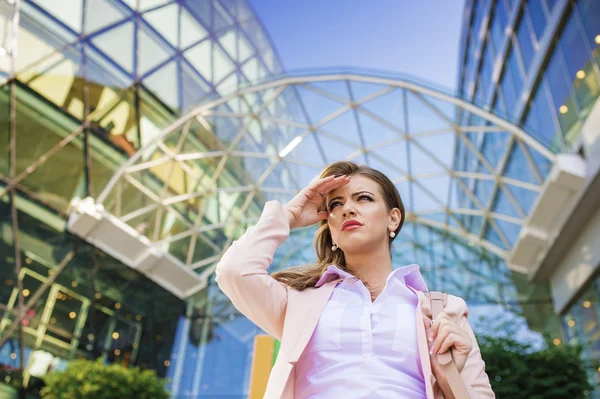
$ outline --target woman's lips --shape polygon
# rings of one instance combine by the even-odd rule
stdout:
[[[362,225],[356,224],[351,224],[343,228],[343,232],[344,231],[354,230],[359,228],[363,226]]]

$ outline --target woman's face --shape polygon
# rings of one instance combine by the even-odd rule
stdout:
[[[395,231],[399,224],[401,216],[400,212],[396,207],[393,211],[388,210],[378,183],[364,175],[353,175],[349,183],[330,192],[326,198],[326,206],[329,214],[328,222],[333,241],[341,249],[347,254],[350,253],[371,250],[389,240],[389,231]]]

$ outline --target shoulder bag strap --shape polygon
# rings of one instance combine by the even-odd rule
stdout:
[[[441,367],[448,383],[448,387],[443,387],[440,385],[446,399],[470,399],[470,396],[452,358],[451,351],[448,351],[444,353],[437,355],[437,360]],[[432,316],[432,320],[435,320],[439,313],[443,312],[447,302],[447,294],[440,292],[427,292],[426,295],[430,301]]]

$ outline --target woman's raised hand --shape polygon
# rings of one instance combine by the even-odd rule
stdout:
[[[350,177],[346,176],[330,176],[313,181],[302,190],[283,207],[288,217],[290,228],[303,227],[311,225],[328,218],[328,211],[319,211],[326,197],[329,192],[346,184],[350,181]]]

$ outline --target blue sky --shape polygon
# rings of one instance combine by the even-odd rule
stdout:
[[[354,67],[387,70],[397,73],[405,73],[450,88],[456,88],[459,41],[464,0],[437,0],[429,1],[407,0],[249,0],[268,31],[287,70],[349,66]]]

